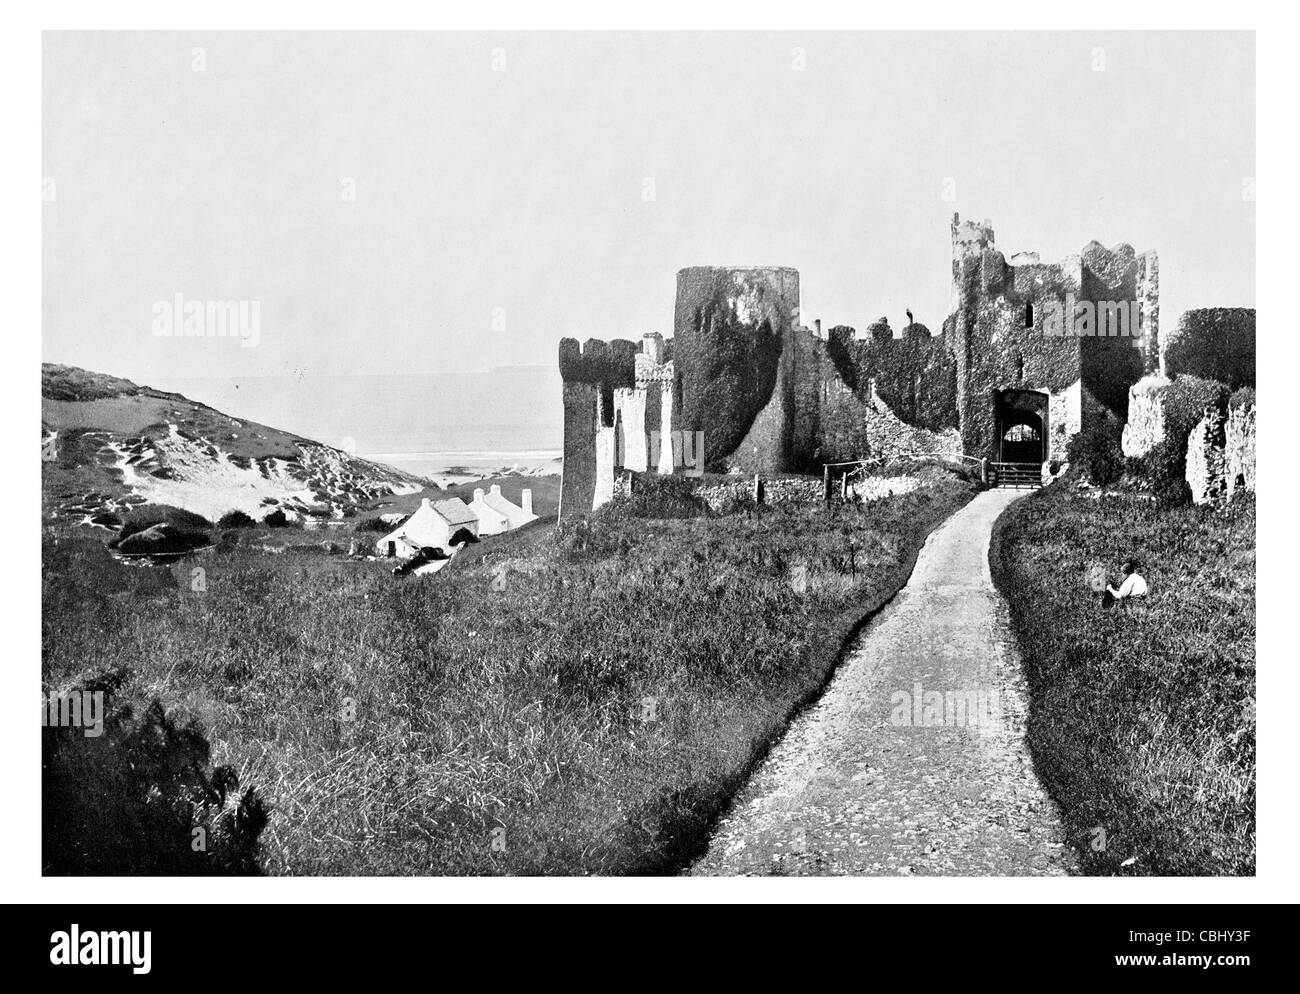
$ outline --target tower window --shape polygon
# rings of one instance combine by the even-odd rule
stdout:
[[[614,396],[612,386],[603,382],[599,385],[598,408],[598,420],[600,425],[606,427],[614,427]]]
[[[1025,306],[1024,316],[1025,328],[1034,328],[1034,306],[1032,302],[1027,302]]]

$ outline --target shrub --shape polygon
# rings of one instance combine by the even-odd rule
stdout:
[[[178,532],[209,532],[213,526],[211,522],[199,515],[180,508],[167,505],[144,505],[128,513],[118,536],[118,541],[159,524],[169,525]]]
[[[210,746],[198,724],[169,715],[156,699],[138,716],[116,696],[129,675],[125,669],[79,684],[73,692],[103,693],[102,735],[86,736],[86,728],[50,725],[42,729],[44,872],[48,874],[107,875],[144,874],[171,875],[258,874],[259,837],[268,820],[267,809],[253,788],[237,793],[238,776],[231,766],[208,767]]]
[[[375,516],[359,520],[354,527],[354,531],[359,532],[372,532],[385,533],[392,530],[395,526],[386,523],[378,516]]]
[[[170,555],[188,552],[208,545],[212,542],[211,530],[213,526],[207,519],[179,508],[164,505],[142,506],[130,513],[116,537],[108,542],[108,546],[123,554],[135,556],[152,555]]]
[[[1182,315],[1166,349],[1165,359],[1167,375],[1173,378],[1187,376],[1220,381],[1234,389],[1255,384],[1256,371],[1255,340],[1255,311],[1250,308],[1207,308],[1190,310]]]
[[[263,524],[272,528],[280,528],[287,527],[289,522],[287,517],[282,509],[277,508],[263,518]]]
[[[1150,481],[1153,493],[1162,503],[1179,504],[1190,500],[1191,493],[1185,479],[1188,442],[1191,431],[1210,408],[1225,409],[1229,398],[1228,388],[1221,383],[1192,376],[1178,376],[1167,389],[1165,399],[1165,438],[1140,460],[1141,472]]]
[[[632,495],[618,502],[620,509],[630,517],[656,519],[706,517],[710,513],[706,502],[695,494],[695,480],[681,475],[659,476],[645,474],[638,476],[634,482]]]
[[[218,527],[225,529],[232,529],[253,527],[256,523],[252,517],[244,512],[239,510],[232,510],[221,516],[218,522]]]
[[[1170,505],[1187,503],[1191,498],[1191,491],[1186,479],[1186,460],[1187,440],[1185,436],[1181,444],[1169,438],[1164,439],[1136,462],[1139,474],[1149,482],[1152,494],[1161,503]]]
[[[1067,460],[1072,468],[1076,468],[1096,486],[1105,487],[1114,484],[1124,473],[1125,461],[1122,451],[1119,426],[1108,418],[1071,437],[1067,447]]]
[[[1234,392],[1230,396],[1228,404],[1229,409],[1234,409],[1245,406],[1256,405],[1256,392],[1254,388],[1250,387],[1242,387]]]

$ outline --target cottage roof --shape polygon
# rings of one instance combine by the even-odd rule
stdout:
[[[456,497],[434,503],[425,498],[418,509],[399,526],[376,543],[377,548],[385,548],[388,542],[403,541],[416,548],[437,546],[442,542],[447,531],[455,531],[458,527],[475,522],[478,518],[469,507]]]
[[[499,486],[494,484],[488,493],[483,496],[483,502],[490,508],[496,511],[505,517],[513,529],[536,519],[537,515],[527,512],[521,507],[513,503],[502,495]]]
[[[473,523],[477,520],[477,516],[472,509],[459,498],[449,498],[431,504],[432,509],[452,525],[460,525]]]

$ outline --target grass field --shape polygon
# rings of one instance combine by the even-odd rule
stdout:
[[[108,557],[98,539],[47,535],[43,564],[43,658],[46,690],[60,690],[100,673],[121,673],[116,704],[140,715],[156,697],[171,715],[192,717],[211,745],[211,763],[229,765],[271,808],[257,860],[273,874],[651,874],[675,871],[700,852],[710,825],[792,714],[824,685],[851,630],[902,586],[927,532],[970,498],[974,487],[942,471],[926,470],[927,486],[871,504],[766,508],[727,515],[656,517],[648,506],[607,506],[588,520],[536,526],[474,546],[436,577],[395,580],[384,563],[291,552],[272,555],[239,545],[162,571],[121,566]],[[47,764],[47,799],[53,780],[86,775]]]
[[[1068,833],[1081,854],[1086,872],[1097,874],[1184,875],[1253,874],[1255,863],[1255,511],[1253,498],[1218,511],[1188,506],[1165,508],[1131,494],[1088,497],[1057,484],[1009,507],[996,525],[991,563],[998,585],[1011,603],[1013,625],[1023,650],[1031,695],[1029,742],[1040,776],[1062,807]],[[1135,555],[1151,590],[1147,598],[1126,610],[1103,610],[1088,575],[1100,564],[1115,582],[1121,561]]]

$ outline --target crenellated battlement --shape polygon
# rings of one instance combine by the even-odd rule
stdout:
[[[565,413],[564,460],[560,507],[561,515],[590,510],[612,499],[618,475],[623,471],[673,473],[683,465],[682,444],[673,445],[678,424],[675,401],[677,389],[671,343],[658,333],[646,333],[639,344],[621,338],[608,342],[591,338],[581,345],[573,338],[563,339],[558,347]]]
[[[672,338],[649,332],[638,342],[564,339],[559,346],[565,408],[565,460],[561,513],[586,512],[612,498],[619,472],[682,472],[681,459],[665,439],[703,431],[705,463],[712,471],[775,474],[816,470],[821,464],[906,451],[959,451],[997,461],[1036,461],[1063,457],[1066,444],[1090,418],[1123,418],[1130,384],[1163,364],[1158,335],[1158,257],[1121,242],[1108,249],[1096,241],[1057,264],[1044,264],[1034,251],[1003,256],[990,221],[964,221],[951,216],[952,306],[939,335],[910,317],[897,336],[884,317],[868,325],[861,337],[849,325],[835,325],[823,336],[820,321],[805,325],[800,312],[800,273],[791,267],[689,267],[678,271]],[[1141,332],[1062,334],[1052,320],[1077,303],[1121,327],[1140,313]]]
[[[559,369],[562,379],[566,382],[597,384],[606,384],[612,387],[631,385],[635,378],[635,357],[638,353],[638,344],[622,339],[607,341],[592,338],[580,345],[575,338],[563,338],[559,346]]]

